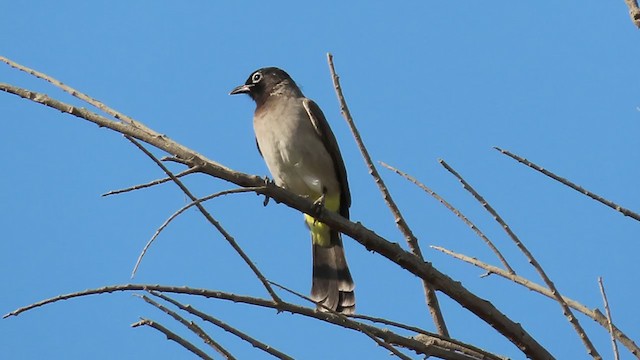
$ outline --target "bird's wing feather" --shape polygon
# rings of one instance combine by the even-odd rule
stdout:
[[[340,182],[342,198],[340,205],[340,214],[344,217],[349,218],[349,208],[351,204],[351,198],[347,178],[346,169],[335,137],[323,113],[318,105],[312,100],[305,98],[303,101],[303,105],[316,132],[333,160],[335,170]]]
[[[260,156],[264,158],[264,157],[260,148],[257,138],[255,140],[257,149],[260,155]]]

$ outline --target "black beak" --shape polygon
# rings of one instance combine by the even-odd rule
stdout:
[[[229,94],[229,95],[242,94],[248,93],[251,91],[251,87],[254,85],[249,85],[246,84],[238,86],[232,90]]]

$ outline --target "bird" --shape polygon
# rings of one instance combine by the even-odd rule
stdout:
[[[234,88],[229,95],[248,94],[256,105],[253,120],[253,124],[258,150],[263,158],[276,185],[314,201],[315,205],[337,213],[348,219],[351,200],[345,165],[335,137],[321,109],[313,100],[306,98],[288,73],[276,67],[265,67],[252,72],[244,84]],[[304,220],[311,233],[312,247],[312,276],[311,299],[315,301],[319,310],[324,311],[328,309],[345,314],[353,314],[355,310],[355,286],[346,260],[341,233],[305,213]]]

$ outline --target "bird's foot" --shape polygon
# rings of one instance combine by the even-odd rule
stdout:
[[[324,208],[325,206],[325,194],[323,193],[319,198],[315,200],[313,204],[314,210],[314,225],[316,224],[317,220],[317,216],[319,216]]]
[[[268,186],[274,184],[274,181],[268,177],[266,175],[264,178],[264,182],[265,186]],[[265,198],[262,205],[266,207],[270,200],[270,197],[267,195],[265,195]]]

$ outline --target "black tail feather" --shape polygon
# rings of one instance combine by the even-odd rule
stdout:
[[[355,310],[355,295],[354,290],[355,286],[347,264],[339,232],[331,231],[332,239],[331,246],[325,247],[315,244],[313,246],[313,279],[311,293],[312,299],[335,311],[347,314],[352,314]]]

